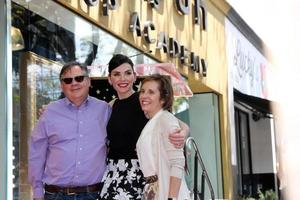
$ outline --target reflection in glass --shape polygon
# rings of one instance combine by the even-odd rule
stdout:
[[[14,137],[18,137],[18,143],[19,152],[15,151],[15,159],[18,163],[17,168],[19,169],[14,172],[16,178],[14,182],[19,192],[15,191],[14,197],[22,197],[22,199],[32,199],[31,194],[30,186],[28,182],[28,175],[27,171],[28,165],[28,139],[39,117],[38,112],[39,108],[50,103],[52,101],[57,100],[61,92],[60,88],[59,73],[62,66],[59,64],[32,53],[24,53],[21,58],[21,61],[19,75],[19,105],[14,103],[14,109],[19,109],[20,115],[14,116],[14,120],[20,123],[20,130],[17,130],[17,127],[14,127]]]
[[[20,29],[17,28],[13,26],[11,28],[11,33],[12,49],[13,51],[20,50],[22,50],[24,47],[24,40],[21,32]]]

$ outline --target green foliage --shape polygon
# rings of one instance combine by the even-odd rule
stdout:
[[[174,99],[172,110],[174,111],[172,112],[176,114],[182,111],[182,105],[185,108],[188,103],[188,98],[184,97],[178,97]]]
[[[255,198],[251,197],[240,197],[239,200],[257,200]]]
[[[266,190],[264,193],[260,190],[259,189],[258,194],[259,196],[257,200],[274,200],[278,200],[277,196],[276,195],[275,190],[274,192],[271,188],[270,190]],[[240,197],[239,200],[256,200],[254,197],[250,197],[249,195],[248,197],[242,196],[244,197]]]
[[[259,200],[278,200],[277,196],[276,195],[275,190],[274,192],[271,188],[270,190],[266,190],[264,194],[263,192],[259,190],[258,195],[259,193]]]

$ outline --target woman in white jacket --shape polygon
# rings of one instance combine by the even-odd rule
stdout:
[[[185,159],[183,153],[183,149],[177,149],[172,145],[168,139],[168,133],[179,127],[177,118],[170,112],[173,104],[173,92],[169,77],[156,74],[146,78],[142,83],[139,97],[141,106],[146,116],[150,119],[144,128],[138,140],[136,147],[141,169],[145,177],[147,184],[144,191],[144,196],[146,200],[164,200],[171,199],[182,200],[189,199],[189,193],[184,178],[184,169]]]

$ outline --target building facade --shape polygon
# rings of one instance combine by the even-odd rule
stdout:
[[[233,172],[232,157],[232,126],[235,122],[230,120],[229,116],[232,111],[229,105],[231,101],[229,97],[233,93],[228,91],[229,75],[229,67],[226,31],[227,18],[231,8],[224,0],[194,0],[186,1],[176,0],[156,1],[90,0],[30,0],[6,0],[0,3],[2,11],[0,15],[0,22],[5,25],[0,28],[1,47],[0,52],[0,57],[2,61],[0,71],[0,112],[4,113],[1,117],[1,141],[2,145],[0,159],[7,166],[0,175],[2,185],[0,189],[1,199],[31,199],[31,188],[27,181],[28,146],[27,141],[38,118],[37,112],[42,105],[57,99],[60,94],[58,75],[60,69],[65,62],[75,60],[88,64],[90,71],[90,75],[95,81],[104,80],[96,83],[105,89],[104,83],[107,73],[106,65],[113,54],[123,53],[131,57],[135,64],[141,66],[150,75],[153,71],[149,66],[156,66],[160,63],[171,63],[180,75],[180,80],[189,86],[194,96],[179,98],[177,102],[176,115],[190,125],[190,135],[195,138],[201,153],[213,186],[216,198],[234,199],[237,194],[236,179]],[[192,179],[187,177],[189,185],[193,187]]]
[[[277,121],[273,114],[276,98],[273,87],[276,75],[276,67],[272,64],[272,60],[268,56],[270,52],[260,39],[256,36],[252,29],[247,26],[244,21],[236,16],[238,15],[233,9],[228,12],[225,23],[226,45],[226,51],[228,66],[228,95],[229,119],[231,140],[233,177],[235,195],[240,196],[248,196],[258,198],[259,191],[264,192],[268,190],[279,196],[279,181],[277,177],[277,169],[279,165],[277,160],[276,143],[276,127]]]

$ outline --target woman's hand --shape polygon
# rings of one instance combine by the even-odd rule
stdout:
[[[42,106],[38,111],[39,116],[41,116],[45,111],[47,107],[47,105],[42,105]]]
[[[189,126],[180,120],[178,119],[180,127],[180,128],[174,130],[173,132],[169,134],[169,138],[170,142],[174,145],[174,147],[179,149],[184,147],[186,137],[188,136],[189,130]]]
[[[169,135],[169,139],[171,143],[174,147],[180,149],[178,148],[183,148],[185,143],[185,139],[186,135],[187,135],[185,130],[181,129],[177,128],[179,129],[175,129],[174,132],[170,133]]]

